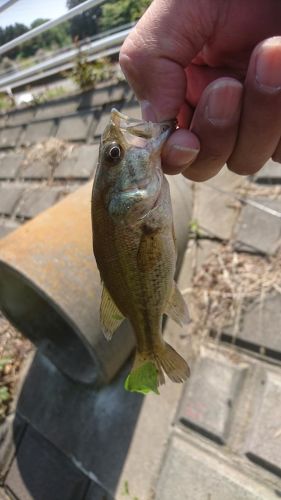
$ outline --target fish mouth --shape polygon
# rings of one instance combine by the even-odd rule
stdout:
[[[118,126],[122,132],[130,135],[140,139],[147,140],[157,138],[162,135],[167,136],[171,134],[175,130],[178,122],[174,119],[164,121],[159,123],[155,123],[148,121],[131,118],[121,113],[117,110],[114,107],[111,111],[111,120],[113,124]]]

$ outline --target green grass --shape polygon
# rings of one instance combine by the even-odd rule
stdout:
[[[0,94],[0,111],[4,112],[7,111],[13,107],[13,103],[12,103],[10,98],[4,94]]]

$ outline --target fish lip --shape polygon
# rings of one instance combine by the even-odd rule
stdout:
[[[168,137],[177,127],[177,120],[175,119],[166,120],[158,123],[129,117],[112,107],[111,114],[111,122],[119,127],[122,131],[133,135],[137,137],[149,140],[164,135]]]

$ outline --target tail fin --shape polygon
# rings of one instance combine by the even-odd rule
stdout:
[[[157,362],[172,381],[178,383],[185,381],[190,375],[190,370],[188,365],[184,359],[167,343],[165,342],[163,347],[155,353],[155,355]]]
[[[157,387],[165,383],[164,371],[172,381],[179,383],[184,381],[188,378],[190,371],[186,362],[169,344],[165,343],[155,347],[155,351],[148,353],[142,353],[137,351],[133,367],[131,373],[128,378],[126,388],[130,390],[144,393],[148,392],[148,389],[157,392]],[[142,385],[143,389],[141,391],[139,386]],[[156,386],[156,390],[151,388]]]

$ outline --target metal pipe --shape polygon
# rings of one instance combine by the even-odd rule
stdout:
[[[0,13],[1,13],[10,7],[15,3],[19,1],[20,0],[8,0],[2,5],[0,5]]]
[[[108,343],[104,338],[99,327],[99,314],[101,286],[99,273],[93,256],[90,212],[92,183],[88,183],[80,189],[4,238],[0,242],[0,308],[15,326],[34,342],[44,346],[44,352],[58,368],[72,378],[82,383],[98,385],[109,382],[119,370],[129,355],[134,345],[134,338],[128,322],[124,323]],[[183,177],[175,176],[169,178],[173,206],[178,253],[178,270],[181,264],[187,242],[189,222],[191,218],[192,202],[191,188]]]

